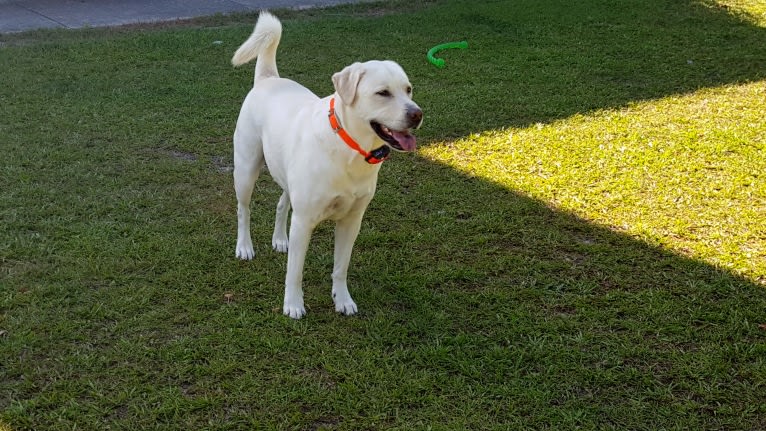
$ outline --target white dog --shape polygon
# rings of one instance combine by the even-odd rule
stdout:
[[[301,318],[305,313],[302,285],[304,261],[312,232],[321,221],[329,219],[336,221],[332,295],[336,311],[348,315],[356,313],[357,307],[347,288],[347,272],[352,251],[364,213],[375,192],[380,162],[386,158],[390,148],[400,151],[414,151],[416,143],[409,130],[419,126],[422,120],[422,111],[412,100],[412,87],[403,69],[392,61],[374,61],[352,64],[331,77],[336,91],[333,95],[321,99],[304,87],[293,81],[279,77],[275,58],[282,31],[281,23],[269,12],[262,12],[252,34],[238,49],[231,62],[237,67],[256,58],[254,86],[244,100],[234,135],[234,182],[238,203],[238,230],[236,257],[246,260],[253,259],[254,253],[250,232],[250,203],[255,181],[264,165],[284,191],[276,207],[276,219],[272,242],[274,249],[288,254],[283,313],[293,318]],[[292,214],[288,241],[287,216],[292,208]]]

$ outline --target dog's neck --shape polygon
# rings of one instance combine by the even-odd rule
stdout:
[[[377,164],[382,162],[388,158],[390,151],[389,147],[385,144],[374,149],[371,149],[375,140],[373,137],[372,142],[360,142],[353,138],[353,130],[344,128],[342,118],[346,118],[344,113],[339,116],[338,112],[343,111],[344,103],[334,103],[340,97],[336,94],[330,97],[328,116],[330,127],[347,146],[361,155],[368,164]],[[362,136],[362,133],[358,133],[357,136]]]

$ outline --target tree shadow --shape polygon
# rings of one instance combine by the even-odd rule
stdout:
[[[421,159],[390,161],[382,173],[379,191],[369,210],[357,245],[350,277],[364,319],[375,319],[366,334],[387,343],[379,348],[406,351],[413,374],[426,373],[432,382],[445,374],[483,389],[477,408],[495,412],[498,423],[516,423],[522,415],[530,429],[555,425],[564,429],[588,426],[628,429],[673,427],[679,417],[694,429],[715,426],[759,429],[766,413],[756,394],[766,372],[764,364],[766,289],[747,279],[594,224],[497,185]],[[442,396],[458,398],[464,386],[446,383],[438,387]],[[571,422],[565,415],[584,411],[581,421]],[[306,271],[321,275],[323,269],[315,267]],[[328,244],[324,264],[331,261]],[[386,325],[374,318],[385,315]],[[402,332],[400,340],[389,334]]]

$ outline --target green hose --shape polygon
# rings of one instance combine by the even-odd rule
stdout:
[[[443,59],[434,57],[434,54],[441,50],[457,48],[458,49],[466,49],[468,45],[467,41],[461,41],[459,42],[450,42],[442,44],[437,45],[432,48],[428,51],[427,56],[428,60],[438,68],[442,68],[445,66],[445,62]]]

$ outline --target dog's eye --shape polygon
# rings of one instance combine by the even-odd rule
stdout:
[[[391,95],[390,91],[386,90],[380,90],[382,91],[378,91],[376,94],[383,97],[391,97]]]
[[[409,94],[413,93],[412,92],[412,88],[413,87],[409,86],[406,89],[406,93]]]

